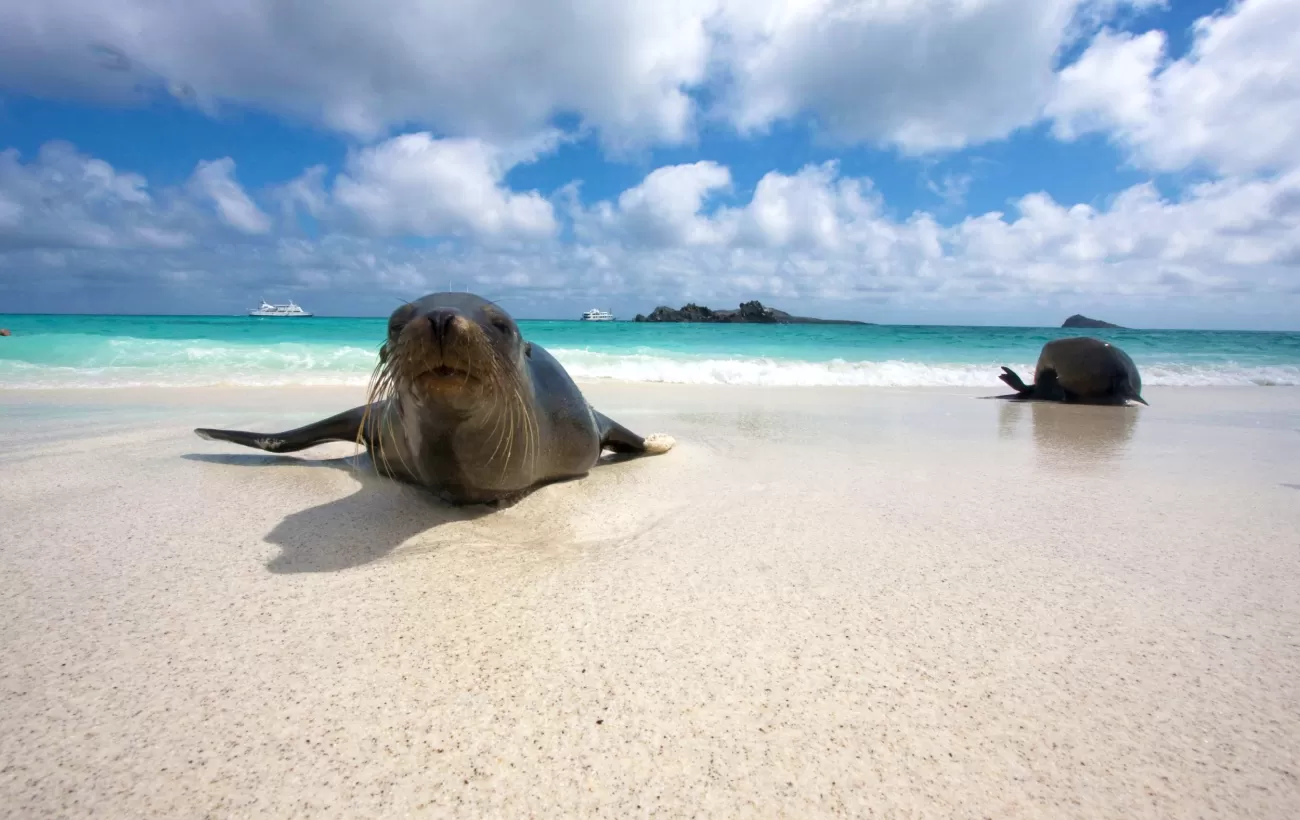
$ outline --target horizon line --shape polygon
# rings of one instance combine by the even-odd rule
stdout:
[[[959,327],[995,329],[999,328],[1037,330],[1070,330],[1150,332],[1156,331],[1175,332],[1289,333],[1300,333],[1300,328],[1286,329],[1212,328],[1184,327],[1124,327],[1091,328],[1087,327],[1071,328],[1060,325],[980,324],[929,323],[917,322],[872,322],[864,320],[834,320],[863,322],[859,327]],[[170,318],[204,318],[243,319],[259,318],[276,319],[280,318],[309,319],[379,320],[387,318],[388,314],[360,315],[328,314],[315,313],[307,317],[255,317],[240,313],[156,313],[0,311],[0,316],[62,317],[66,316],[99,317]],[[689,325],[762,325],[767,323],[662,322],[637,322],[631,319],[615,319],[614,324]],[[588,324],[606,324],[607,322],[592,323],[579,319],[551,318],[526,318],[516,317],[517,321],[565,322]]]

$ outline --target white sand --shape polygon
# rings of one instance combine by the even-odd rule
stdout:
[[[488,513],[449,510],[391,482],[360,476],[329,458],[353,452],[341,443],[281,459],[195,437],[192,426],[287,428],[356,403],[361,391],[96,391],[4,394],[0,399],[0,805],[8,817],[574,816],[1195,817],[1300,817],[1300,390],[1149,389],[1150,409],[1075,408],[972,400],[982,391],[705,388],[587,385],[596,406],[638,431],[671,433],[678,445],[666,455],[598,467],[586,480],[546,488],[510,509]]]

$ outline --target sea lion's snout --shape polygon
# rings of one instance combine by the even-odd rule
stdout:
[[[471,319],[459,311],[451,308],[439,307],[424,313],[411,321],[401,334],[404,342],[420,352],[417,358],[439,370],[450,368],[458,371],[481,355],[480,350],[482,332]]]
[[[454,306],[436,305],[422,310],[410,310],[399,326],[395,327],[388,358],[392,359],[392,371],[397,382],[419,392],[446,397],[480,389],[491,374],[489,360],[492,355],[485,332],[475,318]]]
[[[453,340],[453,336],[464,332],[469,323],[459,312],[451,309],[440,308],[429,312],[425,317],[428,323],[433,341],[443,344]]]

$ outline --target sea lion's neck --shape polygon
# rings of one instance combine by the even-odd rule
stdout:
[[[509,389],[487,392],[469,409],[429,402],[404,402],[400,413],[403,432],[415,464],[420,465],[420,482],[435,492],[462,503],[483,496],[487,501],[501,493],[523,489],[533,483],[541,443],[535,415],[522,393]],[[424,465],[437,465],[436,469]]]

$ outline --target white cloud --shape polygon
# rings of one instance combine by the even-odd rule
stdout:
[[[161,86],[212,111],[224,101],[249,105],[314,121],[365,138],[381,137],[391,125],[415,123],[453,135],[502,139],[539,131],[557,112],[576,112],[613,144],[680,140],[690,133],[693,111],[685,90],[703,81],[710,47],[704,25],[712,0],[634,0],[612,3],[601,0],[376,0],[324,3],[234,3],[200,0],[169,4],[135,0],[45,0],[37,4],[0,4],[0,76],[9,87],[31,92],[124,100],[136,97],[135,85]]]
[[[1220,304],[1224,294],[1254,294],[1257,310],[1276,309],[1300,284],[1300,170],[1271,180],[1226,180],[1194,186],[1179,201],[1162,198],[1151,184],[1140,184],[1121,193],[1106,207],[1061,204],[1044,194],[1022,196],[1011,215],[995,212],[969,217],[947,228],[923,211],[901,220],[888,217],[868,180],[839,177],[835,163],[809,166],[792,175],[770,172],[761,179],[748,203],[711,212],[676,210],[671,224],[692,226],[671,245],[627,241],[629,227],[643,220],[639,210],[603,203],[593,208],[583,234],[586,244],[561,262],[571,273],[568,286],[582,293],[635,292],[648,301],[759,298],[830,302],[883,299],[895,305],[958,304],[970,312],[996,304],[1086,298],[1127,305],[1129,297],[1176,295],[1183,306]],[[661,181],[693,165],[653,172]],[[682,203],[696,190],[683,183]],[[707,242],[685,241],[686,235],[709,237]]]
[[[544,239],[553,235],[558,227],[552,203],[537,192],[515,193],[504,182],[505,175],[516,163],[525,162],[556,145],[554,136],[498,146],[467,139],[434,140],[428,133],[411,133],[364,149],[351,156],[344,171],[327,187],[327,168],[309,167],[299,177],[265,191],[265,198],[280,205],[283,227],[290,227],[299,209],[320,220],[328,230],[368,236],[454,237],[483,242]],[[27,163],[14,148],[0,152],[0,244],[114,248],[180,248],[199,234],[221,235],[222,241],[261,241],[272,236],[276,223],[235,178],[235,162],[227,157],[199,161],[189,179],[179,187],[151,194],[147,181],[138,174],[116,171],[107,162],[82,154],[65,142],[50,142]]]
[[[155,287],[188,288],[192,300],[215,289],[246,301],[249,288],[311,290],[313,302],[379,310],[390,308],[385,300],[457,284],[495,297],[548,293],[570,299],[618,298],[642,308],[694,299],[724,304],[755,297],[789,308],[808,303],[835,304],[840,311],[913,310],[954,303],[967,312],[1038,303],[1128,306],[1131,299],[1176,295],[1181,306],[1222,309],[1229,299],[1239,314],[1284,310],[1300,286],[1300,169],[1266,180],[1225,179],[1194,186],[1178,199],[1162,198],[1151,184],[1134,185],[1104,206],[1060,203],[1041,193],[1023,196],[1010,214],[986,213],[946,226],[924,211],[900,219],[890,215],[869,180],[842,176],[835,162],[808,166],[790,174],[770,171],[741,202],[713,205],[709,194],[734,191],[728,168],[707,162],[660,168],[613,200],[572,210],[577,240],[561,241],[546,231],[514,234],[512,242],[444,241],[418,248],[371,235],[330,231],[313,240],[277,232],[248,235],[223,223],[194,180],[174,190],[152,191],[145,181],[55,143],[26,164],[12,150],[0,156],[0,261],[0,279],[39,272],[44,287],[76,287],[87,278],[119,285],[124,295]],[[503,187],[465,188],[455,174],[443,192],[472,191],[495,217],[430,209],[407,211],[312,188],[325,214],[346,207],[380,220],[407,220],[406,231],[507,225],[511,192]],[[405,173],[381,150],[370,164],[359,161],[348,178],[383,192]],[[397,185],[399,203],[429,189],[419,171],[433,142],[421,137],[413,142],[415,194]],[[482,158],[472,146],[453,141],[449,150]],[[389,173],[364,174],[371,165]]]
[[[1045,111],[1054,121],[1054,133],[1064,140],[1092,131],[1108,132],[1130,150],[1137,163],[1154,170],[1175,171],[1200,164],[1221,174],[1244,174],[1300,168],[1300,53],[1295,32],[1300,31],[1300,5],[1292,0],[1244,0],[1220,15],[1202,18],[1196,23],[1194,45],[1186,56],[1171,62],[1166,57],[1165,33],[1156,30],[1138,36],[1103,31],[1076,62],[1061,71],[1056,92]]]
[[[350,211],[367,231],[379,235],[456,236],[489,240],[518,237],[540,238],[552,235],[558,228],[551,203],[536,192],[514,193],[504,186],[504,177],[514,164],[528,158],[528,151],[503,150],[476,139],[436,139],[424,132],[403,135],[364,150],[349,158],[346,172],[336,179],[333,189],[334,204]],[[305,190],[316,190],[303,181],[293,189],[300,200]],[[317,203],[315,192],[308,197],[309,206]]]
[[[265,234],[271,229],[271,221],[249,197],[234,178],[235,164],[229,157],[211,161],[199,161],[191,182],[200,196],[211,202],[224,223],[246,234]]]
[[[651,172],[640,184],[621,193],[616,205],[606,202],[599,203],[588,218],[579,218],[579,235],[590,238],[604,234],[620,236],[630,243],[657,248],[716,244],[724,238],[719,226],[699,213],[709,195],[731,188],[731,177],[728,169],[714,162],[702,161],[691,164],[662,167]]]
[[[394,126],[428,128],[442,135],[499,141],[527,136],[547,127],[558,114],[576,114],[608,147],[619,150],[690,141],[699,118],[695,97],[707,91],[722,102],[705,113],[751,131],[808,113],[834,138],[894,145],[912,153],[957,147],[1001,137],[1037,118],[1053,87],[1053,60],[1061,47],[1119,8],[1151,5],[1155,0],[555,0],[348,0],[326,3],[231,3],[203,0],[167,4],[137,0],[45,0],[0,5],[0,83],[19,91],[123,101],[142,98],[137,88],[164,90],[209,112],[231,102],[300,118],[369,140],[384,138]]]
[[[12,200],[7,197],[0,195],[0,230],[6,229],[11,230],[19,227],[23,218],[25,209],[21,204]]]
[[[735,80],[723,108],[741,131],[752,132],[805,113],[813,115],[822,129],[837,140],[892,145],[910,153],[957,148],[1001,137],[1036,120],[1052,89],[1054,55],[1079,32],[1078,19],[1123,5],[1147,5],[1151,3],[1091,2],[1084,0],[884,0],[875,2],[736,0],[728,4],[725,63]]]
[[[146,179],[138,174],[115,171],[107,162],[80,154],[68,143],[58,141],[45,144],[32,162],[24,162],[17,149],[0,150],[0,248],[82,248],[179,247],[191,239],[184,225],[185,216],[167,203],[157,203],[149,192]]]
[[[953,229],[953,253],[971,269],[1038,289],[1062,284],[1093,291],[1156,293],[1165,290],[1211,290],[1233,284],[1252,290],[1267,290],[1282,282],[1300,282],[1296,251],[1300,246],[1300,170],[1271,181],[1223,181],[1195,186],[1181,202],[1164,201],[1150,184],[1137,185],[1121,193],[1105,211],[1081,204],[1066,208],[1040,193],[1022,198],[1018,204],[1019,218],[1009,222],[996,213],[969,218]]]
[[[329,195],[325,187],[325,180],[328,170],[325,165],[319,164],[307,169],[298,177],[272,191],[271,197],[279,202],[283,217],[287,220],[293,220],[299,207],[312,217],[324,217],[329,207]]]
[[[837,180],[838,163],[829,162],[818,166],[809,166],[792,175],[770,172],[759,180],[750,203],[741,209],[725,213],[721,218],[735,221],[737,240],[743,244],[767,247],[799,247],[833,252],[861,237],[852,235],[852,228],[875,214],[875,205],[864,197],[864,181],[848,179]]]

